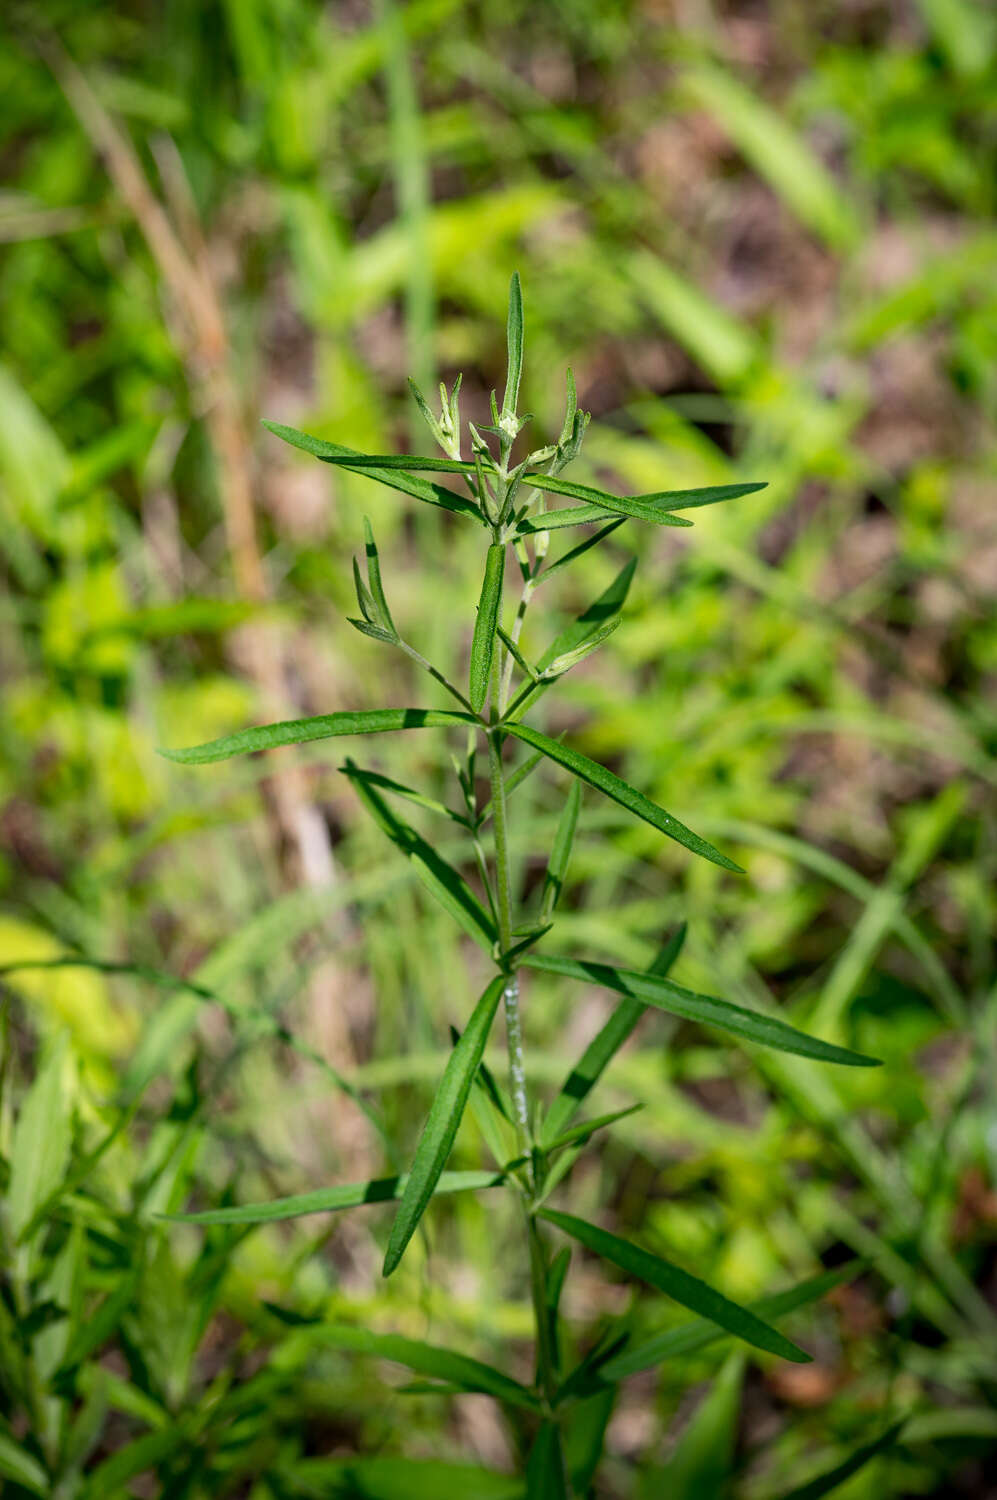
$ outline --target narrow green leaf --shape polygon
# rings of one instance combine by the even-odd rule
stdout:
[[[552,682],[564,674],[599,648],[621,623],[621,617],[617,615],[593,632],[589,638],[578,646],[555,657],[544,672],[544,678]]]
[[[617,1353],[600,1368],[599,1377],[607,1381],[618,1381],[647,1368],[703,1350],[724,1337],[724,1332],[707,1319],[696,1319]],[[772,1321],[818,1301],[836,1287],[854,1279],[862,1270],[863,1262],[856,1260],[834,1270],[820,1273],[784,1291],[751,1302],[749,1310],[767,1321]]]
[[[10,1157],[10,1174],[6,1197],[6,1213],[11,1236],[16,1244],[32,1223],[37,1209],[57,1188],[68,1166],[71,1146],[71,1105],[66,1093],[68,1058],[67,1034],[62,1034],[45,1057],[22,1105],[13,1134]]]
[[[516,524],[516,532],[520,535],[557,530],[572,526],[606,521],[607,513],[619,516],[624,519],[633,518],[673,527],[690,527],[693,523],[663,509],[658,511],[646,510],[629,502],[617,501],[613,504],[591,503],[522,517]],[[526,482],[540,488],[535,476],[531,476]]]
[[[619,497],[600,489],[547,475],[530,473],[524,479],[536,488],[576,499],[627,515],[659,523],[674,510],[697,508],[744,496],[759,491],[767,486],[767,482],[750,482],[673,491],[666,491]]]
[[[469,827],[468,821],[464,816],[449,808],[445,804],[383,774],[353,765],[349,773],[354,782],[362,782],[401,797],[432,812],[445,816],[465,828]]]
[[[535,682],[538,680],[538,674],[523,655],[514,639],[500,625],[496,625],[497,634],[526,677]]]
[[[296,447],[330,464],[360,470],[381,469],[474,474],[474,464],[441,457],[406,454],[366,454],[329,440],[324,440],[271,421],[264,419],[263,424],[269,431]]]
[[[468,1464],[452,1464],[438,1461],[388,1457],[351,1458],[306,1458],[296,1460],[285,1469],[294,1493],[329,1500],[523,1500],[522,1479],[518,1476],[494,1472]]]
[[[620,570],[612,581],[597,599],[581,614],[567,625],[555,638],[544,652],[537,664],[538,670],[543,671],[557,658],[575,649],[590,638],[621,612],[625,603],[637,564],[637,558],[631,558]]]
[[[315,438],[279,423],[264,421],[263,425],[283,440],[325,462],[336,464],[422,501],[458,514],[472,517],[480,522],[482,518],[479,509],[471,500],[432,482],[418,479],[414,475],[389,467],[372,467],[365,461],[367,457],[347,447]],[[396,456],[389,456],[389,462],[393,463]]]
[[[51,1496],[52,1484],[44,1468],[34,1456],[7,1434],[0,1432],[0,1475],[43,1497]]]
[[[543,1148],[547,1153],[578,1142],[585,1142],[598,1130],[606,1128],[617,1121],[643,1109],[642,1102],[619,1109],[580,1123],[562,1132],[549,1141],[545,1141]]]
[[[391,1229],[383,1270],[385,1276],[390,1275],[397,1266],[432,1196],[451,1150],[463,1113],[474,1076],[483,1055],[488,1036],[506,980],[500,973],[487,986],[448,1061],[417,1148],[398,1212]]]
[[[621,1002],[586,1049],[577,1065],[573,1068],[545,1116],[542,1134],[543,1143],[548,1143],[563,1131],[621,1046],[626,1042],[647,1007],[644,1002],[627,995]],[[686,924],[683,923],[658,955],[648,972],[664,977],[678,957],[686,937]]]
[[[545,581],[561,569],[571,564],[591,548],[598,545],[625,523],[625,518],[622,517],[611,521],[605,526],[585,539],[560,557],[545,566],[537,576],[535,582],[538,584]]]
[[[577,1217],[549,1209],[540,1209],[540,1215],[593,1252],[610,1261],[628,1274],[646,1282],[665,1294],[753,1346],[798,1363],[811,1362],[811,1357],[751,1312],[732,1302],[707,1284],[663,1259]]]
[[[571,782],[567,798],[559,820],[546,872],[540,907],[542,921],[548,920],[557,906],[563,887],[570,859],[581,803],[581,782],[576,779]]]
[[[701,1500],[706,1495],[712,1500],[725,1500],[729,1493],[737,1434],[744,1369],[744,1355],[739,1352],[730,1356],[714,1381],[712,1388],[682,1432],[680,1439],[664,1464],[644,1476],[640,1492],[642,1500],[656,1500],[665,1494],[672,1500]]]
[[[505,549],[503,545],[493,543],[488,550],[484,575],[471,648],[469,697],[473,711],[477,714],[481,712],[488,692],[504,575]]]
[[[534,748],[540,750],[550,759],[563,766],[582,780],[594,786],[622,806],[689,850],[725,869],[744,874],[742,868],[641,793],[630,786],[612,772],[580,753],[561,744],[529,726],[507,723],[504,727],[508,733]]]
[[[365,635],[382,643],[393,645],[397,644],[397,638],[396,634],[366,620],[348,617],[348,623],[360,633]]]
[[[381,574],[379,557],[369,517],[364,516],[365,549],[370,590],[380,612],[380,622],[394,632],[395,627],[386,598]]]
[[[526,1472],[526,1500],[568,1500],[568,1492],[564,1458],[558,1424],[550,1420],[542,1423],[537,1432],[528,1458]]]
[[[819,1500],[836,1489],[876,1457],[893,1447],[906,1423],[905,1419],[893,1424],[875,1440],[857,1450],[833,1469],[784,1495],[780,1500]]]
[[[812,1037],[773,1017],[749,1010],[726,1001],[687,990],[664,977],[615,968],[603,964],[531,953],[522,960],[528,967],[593,983],[700,1024],[717,1027],[760,1045],[829,1063],[863,1067],[880,1066],[879,1061]]]
[[[459,711],[408,708],[404,709],[382,709],[358,712],[345,711],[310,718],[288,721],[246,729],[200,745],[181,749],[160,749],[157,753],[179,764],[204,764],[224,760],[235,755],[344,735],[386,732],[408,729],[473,724],[477,722],[473,716]]]
[[[507,322],[507,378],[503,404],[503,415],[515,415],[517,409],[523,361],[524,325],[521,285],[518,270],[511,276]]]
[[[612,1414],[617,1392],[611,1387],[603,1387],[586,1400],[577,1403],[566,1414],[565,1455],[575,1495],[590,1497],[592,1484],[604,1450],[607,1429]]]
[[[355,766],[349,761],[339,770],[350,779],[361,801],[384,833],[412,863],[420,880],[467,934],[489,953],[497,939],[497,933],[491,917],[462,876],[413,828],[393,811],[375,789],[370,778],[354,777]]]
[[[408,1173],[390,1177],[334,1186],[262,1203],[238,1205],[190,1213],[169,1214],[161,1216],[172,1221],[211,1225],[223,1224],[242,1225],[276,1222],[324,1212],[333,1212],[364,1205],[399,1200],[408,1182]],[[505,1179],[501,1172],[458,1171],[441,1173],[434,1190],[434,1196],[501,1186]]]

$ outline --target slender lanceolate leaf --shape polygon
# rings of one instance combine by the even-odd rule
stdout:
[[[684,490],[655,492],[619,497],[597,488],[547,475],[530,473],[526,478],[535,488],[577,499],[625,514],[660,523],[671,511],[702,507],[754,493],[767,487],[767,482],[753,482],[703,487]]]
[[[781,1496],[779,1500],[818,1500],[831,1493],[875,1458],[895,1445],[906,1423],[906,1419],[895,1423],[884,1431],[877,1439],[858,1449],[831,1470]]]
[[[589,503],[522,517],[516,524],[516,533],[520,535],[551,531],[573,526],[607,521],[607,515],[615,515],[624,519],[633,518],[673,527],[691,527],[693,523],[667,511],[643,507],[629,502],[617,501],[611,506],[607,503]],[[535,476],[531,476],[528,482],[539,488]]]
[[[535,1411],[539,1404],[535,1395],[520,1383],[492,1366],[461,1353],[397,1335],[373,1333],[364,1328],[330,1325],[322,1325],[310,1330],[308,1336],[323,1344],[392,1361],[423,1375],[443,1381],[464,1391],[486,1393],[505,1403]]]
[[[475,725],[477,721],[473,716],[459,711],[404,708],[355,712],[347,711],[245,729],[200,745],[179,749],[160,749],[158,753],[179,764],[204,764],[223,760],[241,754],[334,737],[421,728]]]
[[[421,881],[466,933],[490,953],[497,938],[497,932],[491,917],[462,876],[413,828],[393,811],[375,789],[370,777],[355,777],[354,773],[358,768],[348,761],[340,770],[350,778],[361,801],[383,832],[412,863]]]
[[[345,446],[320,439],[279,423],[264,421],[263,425],[283,440],[325,462],[338,465],[429,504],[482,521],[481,514],[473,501],[431,481],[422,480],[403,470],[380,464],[374,467],[367,461],[368,457]],[[431,465],[431,460],[423,460],[424,464]]]
[[[475,471],[475,464],[441,457],[406,454],[364,454],[313,438],[315,444],[331,451],[314,453],[323,461],[359,472],[369,472],[379,468],[388,471],[437,472],[473,475]],[[267,423],[271,430],[277,432],[277,424]]]
[[[34,1494],[44,1497],[51,1496],[52,1484],[45,1469],[35,1456],[8,1434],[0,1431],[0,1475]]]
[[[361,782],[389,792],[437,814],[443,815],[465,828],[470,826],[468,819],[445,805],[445,804],[383,774],[351,765],[349,774],[354,783]]]
[[[724,1337],[724,1331],[707,1319],[699,1318],[631,1346],[613,1355],[598,1371],[599,1379],[612,1382],[621,1380],[642,1370],[701,1351]],[[775,1320],[816,1302],[840,1285],[846,1284],[862,1272],[863,1261],[857,1260],[830,1271],[818,1274],[784,1291],[766,1296],[750,1303],[750,1311],[767,1321]]]
[[[594,1038],[568,1076],[545,1116],[542,1133],[543,1143],[549,1143],[563,1131],[617,1052],[629,1037],[647,1008],[645,1002],[626,995]],[[647,972],[664,976],[678,957],[685,940],[686,926],[683,922],[656,958]]]
[[[582,645],[617,616],[624,606],[636,567],[637,558],[631,558],[602,593],[586,610],[559,632],[538,661],[537,668],[542,671],[558,658]]]
[[[542,1423],[536,1433],[527,1463],[525,1500],[568,1500],[568,1492],[564,1458],[559,1427],[555,1421],[549,1420]]]
[[[506,731],[572,772],[575,776],[592,785],[628,810],[692,852],[725,869],[738,873],[744,873],[741,867],[648,798],[606,768],[580,753],[552,739],[528,725],[506,723]]]
[[[610,522],[564,554],[546,565],[537,576],[536,583],[544,582],[564,567],[568,566],[593,547],[598,545],[625,523],[625,518],[621,517]]]
[[[541,917],[545,920],[551,916],[560,897],[569,864],[581,802],[581,782],[576,779],[572,781],[566,801],[559,820],[546,872],[541,902]]]
[[[453,1145],[476,1071],[483,1055],[488,1036],[506,981],[500,973],[487,986],[447,1064],[416,1151],[412,1166],[391,1231],[383,1269],[384,1276],[390,1275],[397,1266],[434,1192]]]
[[[318,1213],[333,1212],[364,1205],[399,1200],[408,1182],[408,1173],[384,1178],[334,1186],[260,1203],[230,1206],[191,1213],[162,1215],[166,1219],[197,1224],[249,1225],[281,1221]],[[433,1195],[482,1190],[500,1185],[506,1180],[501,1172],[473,1171],[441,1172]]]
[[[812,1037],[771,1016],[748,1010],[729,1002],[687,990],[664,977],[615,968],[603,964],[539,954],[528,954],[522,961],[526,967],[594,983],[686,1019],[725,1030],[757,1044],[824,1062],[863,1067],[880,1066],[879,1061]]]
[[[507,348],[508,352],[507,377],[503,405],[503,415],[516,415],[523,360],[524,330],[523,305],[520,279],[518,271],[513,273],[510,284],[507,323]]]
[[[714,1382],[712,1389],[697,1408],[663,1466],[656,1466],[644,1476],[640,1494],[641,1500],[658,1500],[662,1495],[671,1500],[703,1500],[706,1496],[718,1500],[729,1496],[740,1410],[745,1358],[743,1351],[739,1350],[730,1356]]]
[[[365,549],[370,590],[380,612],[381,622],[391,631],[395,630],[394,624],[386,598],[381,574],[379,557],[369,517],[364,516]]]
[[[544,1143],[544,1150],[553,1151],[580,1141],[585,1143],[591,1135],[644,1108],[643,1104],[638,1103],[580,1123],[562,1132]]]
[[[505,557],[505,547],[493,543],[488,550],[484,575],[471,648],[469,700],[475,713],[481,713],[488,692],[502,591]]]
[[[540,1209],[539,1214],[590,1250],[615,1264],[628,1274],[653,1286],[676,1301],[753,1346],[798,1363],[810,1362],[811,1357],[748,1310],[731,1301],[702,1281],[669,1262],[577,1217],[549,1209]]]

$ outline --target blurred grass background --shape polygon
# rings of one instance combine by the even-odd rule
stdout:
[[[602,1088],[605,1104],[645,1103],[573,1179],[573,1203],[746,1298],[862,1254],[862,1276],[797,1322],[815,1366],[752,1365],[726,1421],[738,1496],[762,1500],[868,1438],[887,1409],[917,1412],[902,1447],[841,1488],[840,1495],[997,1495],[986,1475],[997,1445],[997,1107],[993,989],[997,331],[996,16],[971,0],[714,3],[710,0],[411,0],[164,0],[161,5],[34,2],[5,8],[0,51],[0,514],[1,520],[0,963],[78,953],[186,976],[225,994],[227,1011],[134,978],[70,969],[8,977],[6,1129],[39,1047],[69,1028],[76,1161],[120,1115],[121,1087],[146,1086],[135,1114],[61,1212],[88,1225],[87,1306],[97,1306],[138,1253],[135,1296],[106,1335],[115,1385],[90,1470],[146,1439],[148,1465],[106,1472],[107,1494],[400,1495],[392,1455],[468,1462],[460,1494],[507,1494],[477,1472],[510,1467],[516,1444],[485,1399],[385,1392],[384,1372],[275,1321],[265,1301],[521,1360],[531,1328],[514,1225],[494,1201],[450,1201],[389,1287],[376,1277],[383,1210],[227,1238],[161,1229],[162,1207],[273,1196],[392,1169],[390,1152],[362,1110],[309,1058],[273,1040],[277,1021],[360,1090],[405,1159],[447,1045],[482,980],[475,960],[358,813],[329,749],[184,773],[154,753],[264,719],[434,699],[391,654],[349,632],[349,559],[372,516],[395,616],[424,653],[460,671],[479,581],[476,538],[364,480],[298,459],[257,426],[262,414],[371,451],[428,446],[404,383],[464,374],[464,410],[479,419],[502,376],[505,286],[518,266],[527,298],[525,401],[539,439],[559,430],[565,365],[594,417],[578,476],[636,491],[761,477],[765,492],[700,514],[692,538],[628,526],[557,585],[556,615],[584,606],[632,551],[641,561],[624,624],[600,658],[572,676],[553,721],[747,866],[740,882],[631,828],[589,797],[563,921],[575,948],[640,965],[682,917],[690,923],[679,981],[784,1014],[886,1059],[885,1069],[844,1078],[649,1018]],[[631,1380],[612,1417],[601,1497],[662,1494],[670,1445],[720,1364],[710,1351]],[[599,1022],[605,1000],[534,981],[527,1003],[528,1062],[538,1086],[557,1081]],[[562,788],[542,772],[517,793],[523,878],[534,878]],[[447,756],[433,736],[376,745],[368,761],[444,791]],[[574,1269],[567,1306],[582,1340],[594,1314],[627,1301],[588,1264]],[[667,1327],[674,1310],[645,1298],[639,1326]],[[449,1495],[442,1472],[426,1468],[426,1494]],[[460,1164],[479,1159],[469,1127]]]

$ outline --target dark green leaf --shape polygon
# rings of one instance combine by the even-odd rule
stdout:
[[[542,752],[550,759],[563,766],[582,780],[594,786],[622,806],[689,850],[725,869],[744,874],[742,868],[641,793],[630,786],[612,772],[580,753],[561,744],[529,726],[508,723],[504,726],[508,733]]]
[[[623,1118],[644,1108],[643,1104],[639,1103],[602,1115],[581,1123],[559,1134],[552,1139],[544,1142],[544,1150],[549,1152],[579,1141],[585,1142],[598,1130],[605,1128]]]
[[[387,1457],[363,1458],[350,1457],[333,1459],[299,1459],[287,1470],[295,1495],[300,1493],[326,1500],[523,1500],[522,1479],[516,1476],[494,1472],[467,1464],[450,1464],[438,1461]]]
[[[629,1037],[647,1008],[644,1002],[628,996],[624,998],[586,1049],[578,1064],[573,1068],[545,1116],[542,1135],[545,1144],[561,1133],[596,1083],[612,1058]],[[664,976],[678,957],[685,939],[687,926],[683,923],[658,955],[648,972]]]
[[[561,529],[572,526],[606,521],[607,513],[629,518],[648,520],[658,524],[676,527],[690,527],[693,523],[663,510],[657,511],[646,510],[627,502],[617,501],[612,505],[590,503],[578,506],[544,512],[521,518],[516,527],[517,533],[523,535]],[[532,476],[527,482],[539,487],[536,477]]]
[[[361,801],[384,833],[411,862],[421,881],[466,933],[490,953],[498,937],[491,917],[461,875],[413,828],[393,811],[375,789],[369,776],[353,776],[357,768],[349,761],[340,769],[343,774],[350,778]]]
[[[235,1205],[192,1213],[162,1215],[173,1221],[210,1225],[221,1224],[243,1225],[276,1222],[322,1212],[331,1212],[368,1204],[399,1200],[408,1182],[408,1174],[334,1186],[257,1204]],[[479,1171],[442,1172],[434,1190],[434,1196],[501,1186],[505,1179],[502,1173]]]
[[[570,785],[568,795],[558,823],[554,842],[546,871],[540,909],[542,919],[546,920],[552,915],[560,897],[569,864],[581,802],[581,782],[576,779]]]
[[[548,1209],[540,1209],[540,1215],[595,1253],[610,1261],[628,1274],[646,1282],[665,1294],[753,1346],[798,1363],[811,1362],[811,1357],[751,1312],[732,1302],[707,1284],[669,1262],[577,1217]]]
[[[724,1337],[724,1333],[707,1319],[697,1319],[667,1331],[613,1356],[600,1370],[600,1377],[609,1381],[616,1381],[669,1360],[699,1352]],[[767,1321],[772,1321],[817,1301],[836,1287],[854,1279],[861,1271],[863,1262],[854,1261],[832,1271],[821,1273],[787,1290],[756,1300],[750,1304],[750,1310]]]
[[[538,1400],[526,1387],[492,1366],[456,1352],[397,1335],[373,1333],[363,1328],[324,1325],[313,1330],[313,1336],[322,1343],[359,1353],[371,1355],[398,1363],[422,1375],[445,1381],[465,1391],[484,1392],[503,1402],[532,1410],[537,1410]]]
[[[488,550],[486,565],[478,607],[471,649],[469,698],[474,712],[481,713],[488,692],[503,583],[505,556],[505,546],[493,543]]]
[[[235,755],[333,737],[420,728],[475,724],[474,716],[457,711],[409,708],[405,709],[383,709],[358,712],[345,711],[304,719],[288,721],[246,729],[201,745],[180,749],[160,749],[158,753],[179,764],[204,764],[226,759]]]
[[[683,1430],[678,1442],[664,1465],[645,1475],[640,1492],[642,1500],[656,1500],[666,1495],[672,1500],[725,1500],[729,1494],[740,1410],[745,1357],[740,1352],[729,1358],[717,1376],[712,1388]]]
[[[371,467],[366,456],[342,445],[321,440],[279,423],[264,421],[263,425],[286,442],[327,462],[339,465],[432,505],[481,521],[482,517],[476,505],[470,500],[430,481],[420,480],[413,475],[390,467]],[[395,463],[395,456],[389,456],[388,463]]]
[[[0,1432],[0,1475],[44,1498],[52,1495],[52,1485],[48,1475],[38,1459],[8,1434]]]
[[[767,482],[753,482],[617,497],[599,489],[543,474],[530,474],[525,477],[529,483],[539,489],[574,498],[625,514],[660,523],[671,511],[702,507],[756,492],[767,487]]]
[[[620,613],[626,600],[637,564],[636,558],[631,558],[602,593],[584,612],[571,622],[555,637],[538,662],[538,670],[542,671],[558,657],[578,647]]]
[[[726,1001],[692,992],[663,977],[615,968],[607,965],[539,954],[530,954],[522,962],[532,968],[597,984],[695,1022],[720,1028],[755,1043],[828,1063],[867,1067],[880,1065],[878,1061],[810,1036],[773,1017],[749,1010]]]
[[[626,518],[618,518],[610,522],[598,531],[587,537],[583,541],[555,560],[544,567],[535,580],[536,584],[545,581],[559,570],[571,564],[591,548],[598,545],[621,526]]]
[[[380,642],[393,645],[397,643],[397,636],[392,632],[365,620],[347,616],[349,624],[359,632]]]
[[[559,1428],[555,1421],[545,1421],[539,1426],[528,1459],[526,1473],[526,1500],[567,1500],[568,1494],[564,1459]]]
[[[483,1055],[489,1032],[506,980],[500,973],[487,986],[448,1061],[414,1157],[413,1163],[391,1231],[382,1274],[388,1276],[396,1268],[432,1196],[451,1150],[476,1071]]]
[[[442,803],[421,793],[416,790],[385,775],[352,765],[349,773],[353,782],[362,782],[394,794],[436,813],[443,815],[464,827],[469,827],[468,820]]]
[[[905,1419],[895,1423],[873,1441],[856,1451],[833,1469],[784,1495],[780,1500],[818,1500],[836,1489],[873,1459],[893,1447],[906,1423]]]
[[[574,1491],[577,1495],[588,1497],[603,1451],[607,1429],[615,1401],[616,1391],[611,1387],[603,1387],[586,1400],[577,1403],[565,1413],[565,1455]]]
[[[503,406],[503,414],[514,415],[517,407],[523,360],[524,324],[521,285],[518,272],[513,272],[510,284],[507,323],[507,348],[508,352],[507,377]]]
[[[369,471],[374,469],[474,474],[474,464],[441,457],[404,454],[366,454],[334,442],[318,438],[274,422],[264,419],[263,424],[269,431],[296,447],[324,461],[337,466]]]

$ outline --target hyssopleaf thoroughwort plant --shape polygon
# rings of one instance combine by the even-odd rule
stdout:
[[[556,681],[603,643],[618,623],[634,567],[631,561],[598,600],[530,663],[521,646],[524,617],[544,582],[631,519],[666,526],[690,526],[682,512],[749,494],[763,486],[747,483],[621,497],[560,477],[579,452],[588,422],[569,371],[566,415],[558,441],[512,462],[513,448],[529,417],[517,415],[523,352],[523,315],[519,278],[513,276],[508,311],[508,375],[501,407],[493,393],[491,426],[469,426],[470,456],[463,457],[458,380],[436,417],[414,386],[414,396],[445,458],[365,454],[270,422],[271,432],[316,457],[480,525],[486,550],[466,685],[454,683],[401,637],[389,607],[371,526],[365,522],[366,569],[353,563],[359,615],[350,622],[362,633],[406,654],[447,690],[455,706],[345,712],[252,728],[197,747],[164,752],[187,766],[323,738],[431,728],[461,732],[462,756],[456,760],[463,812],[449,814],[465,829],[479,890],[410,826],[388,798],[409,798],[447,812],[418,791],[348,761],[343,769],[371,816],[461,928],[494,962],[495,974],[463,1019],[407,1174],[324,1189],[280,1201],[187,1215],[198,1222],[252,1224],[387,1200],[398,1202],[384,1260],[384,1275],[393,1273],[435,1195],[505,1186],[521,1201],[536,1332],[536,1379],[528,1385],[463,1355],[414,1341],[348,1329],[324,1330],[339,1347],[386,1356],[453,1389],[491,1393],[528,1433],[527,1495],[555,1497],[587,1492],[617,1381],[663,1357],[660,1338],[641,1348],[622,1326],[602,1337],[576,1369],[562,1370],[558,1304],[570,1257],[567,1245],[552,1254],[551,1229],[695,1313],[693,1342],[730,1334],[759,1350],[800,1363],[809,1358],[770,1321],[823,1294],[829,1281],[822,1276],[755,1309],[739,1306],[693,1274],[595,1224],[549,1206],[550,1197],[592,1135],[612,1125],[615,1114],[573,1124],[577,1112],[648,1006],[757,1044],[833,1064],[870,1066],[873,1060],[803,1033],[777,1018],[681,987],[668,976],[683,941],[680,929],[644,973],[538,949],[552,927],[579,816],[581,787],[588,784],[692,853],[730,872],[742,873],[734,861],[613,772],[524,720],[527,713]],[[618,1005],[541,1116],[527,1089],[519,986],[522,969],[561,976],[618,994]],[[513,787],[544,757],[571,775],[537,910],[521,911],[511,875],[508,800]],[[494,1171],[447,1172],[447,1163],[469,1099],[498,1162]],[[573,1405],[594,1400],[592,1418],[601,1438],[573,1463],[564,1440]],[[508,1054],[508,1091],[499,1086],[484,1063],[486,1043],[501,1007]],[[547,558],[553,534],[579,525],[597,528],[553,561]],[[522,582],[515,610],[503,610],[503,592],[510,553]],[[482,806],[477,795],[476,758],[485,746],[491,797]],[[425,475],[446,475],[464,488],[455,490]],[[517,747],[530,753],[511,769]]]

